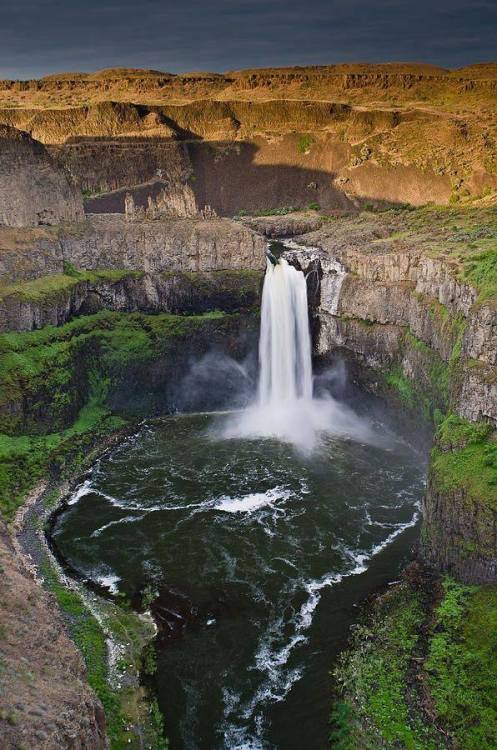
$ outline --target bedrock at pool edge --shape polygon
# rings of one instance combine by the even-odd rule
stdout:
[[[457,207],[381,207],[334,216],[315,210],[228,219],[91,217],[43,228],[0,228],[1,261],[6,272],[0,288],[0,447],[2,652],[0,732],[9,747],[166,747],[167,723],[153,698],[153,621],[68,577],[46,546],[43,524],[76,477],[114,440],[133,432],[140,420],[190,406],[178,386],[193,362],[212,351],[241,363],[256,347],[266,237],[294,236],[285,258],[306,273],[315,361],[323,364],[342,358],[355,384],[380,396],[405,424],[431,423],[433,439],[419,544],[414,559],[399,581],[367,607],[330,679],[330,744],[339,748],[459,748],[494,747],[497,743],[495,632],[497,617],[496,563],[497,467],[497,217],[493,205]]]

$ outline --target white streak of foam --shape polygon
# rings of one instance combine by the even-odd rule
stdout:
[[[91,479],[87,479],[81,484],[71,496],[67,503],[69,505],[73,505],[77,503],[81,498],[93,492],[92,482]]]
[[[121,579],[120,577],[114,574],[102,574],[94,577],[96,582],[102,586],[109,589],[113,593],[118,593],[118,588],[117,584]]]
[[[269,506],[272,508],[277,501],[287,501],[293,494],[290,490],[280,487],[276,487],[263,493],[251,493],[241,497],[221,496],[214,506],[214,510],[220,510],[229,513],[251,513],[261,508]]]
[[[283,647],[275,647],[274,642],[282,631],[284,623],[281,617],[276,618],[269,627],[269,637],[260,644],[255,656],[255,668],[264,675],[264,680],[251,700],[240,707],[240,697],[232,693],[229,701],[225,701],[225,719],[237,711],[245,721],[261,715],[256,710],[266,702],[282,702],[292,687],[302,676],[303,670],[299,668],[284,669],[294,649],[307,642],[308,638],[305,634],[312,624],[314,613],[320,601],[322,590],[337,584],[346,578],[366,572],[369,562],[407,529],[414,526],[419,521],[419,510],[417,510],[408,522],[399,525],[381,542],[375,545],[368,551],[343,550],[351,562],[351,567],[342,573],[329,573],[320,578],[299,582],[308,595],[294,619],[294,633]],[[241,727],[228,721],[225,727],[225,747],[242,749],[264,747],[261,743],[262,725],[257,728],[255,735],[246,727]]]

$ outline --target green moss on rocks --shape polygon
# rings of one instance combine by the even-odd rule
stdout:
[[[478,302],[485,302],[493,299],[497,299],[497,249],[495,246],[472,256],[464,262],[464,269],[461,275],[461,279],[472,285],[479,291]],[[497,236],[495,243],[497,243]]]
[[[350,650],[343,655],[333,675],[338,685],[339,701],[332,713],[331,747],[335,750],[377,749],[395,747],[410,750],[439,750],[443,747],[436,731],[425,724],[419,705],[416,682],[411,677],[412,657],[419,652],[422,644],[421,629],[426,619],[426,596],[423,591],[404,582],[377,599],[367,621],[354,630]]]
[[[395,747],[401,750],[424,750],[450,748],[473,750],[497,747],[497,586],[464,586],[447,577],[439,583],[429,578],[420,583],[419,577],[410,576],[377,600],[365,623],[354,631],[351,648],[342,658],[334,674],[338,687],[338,699],[332,711],[330,745],[335,750],[376,750]]]
[[[495,433],[488,423],[472,423],[455,415],[450,415],[440,424],[432,453],[431,469],[430,476],[435,490],[450,493],[463,491],[463,496],[472,504],[481,504],[497,507],[497,442]]]
[[[435,612],[424,669],[428,677],[429,688],[439,720],[455,741],[456,747],[472,750],[497,747],[497,587],[466,587],[448,578],[443,581],[443,597]]]
[[[66,267],[64,273],[43,276],[30,281],[25,281],[0,287],[0,303],[9,298],[13,298],[20,302],[27,302],[40,304],[56,302],[65,299],[70,292],[83,282],[96,284],[100,282],[118,282],[126,278],[139,278],[143,277],[143,272],[122,270],[78,271],[72,267]]]
[[[403,406],[413,412],[420,412],[424,419],[437,423],[441,415],[447,411],[449,403],[449,387],[451,368],[451,364],[444,361],[437,353],[421,340],[407,330],[403,337],[400,357],[400,361],[384,373],[384,379],[388,388],[395,393]]]
[[[0,510],[6,518],[11,519],[27,491],[48,472],[60,474],[77,464],[94,439],[110,432],[121,426],[132,414],[113,412],[109,399],[116,391],[129,389],[129,374],[140,375],[150,366],[166,360],[183,346],[191,343],[199,333],[208,344],[215,337],[227,338],[240,317],[214,312],[198,316],[148,315],[102,312],[95,315],[78,318],[58,328],[49,326],[33,332],[0,335]]]

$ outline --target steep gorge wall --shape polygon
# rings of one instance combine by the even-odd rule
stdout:
[[[413,246],[410,252],[397,253],[372,250],[375,244],[359,248],[338,246],[320,230],[298,239],[304,245],[320,245],[320,249],[291,251],[290,255],[308,274],[310,290],[316,304],[317,352],[326,358],[332,352],[350,352],[371,371],[369,385],[394,394],[412,411],[421,410],[429,417],[439,420],[447,413],[453,415],[443,421],[433,447],[428,487],[423,507],[422,556],[440,570],[447,571],[466,582],[494,582],[497,574],[497,447],[495,441],[497,422],[497,304],[477,301],[477,291],[469,285],[458,281],[449,265],[444,261],[428,257]],[[341,285],[337,287],[336,268],[330,264],[330,256],[342,265],[344,276]],[[316,298],[316,279],[320,276],[320,283]]]
[[[0,268],[3,283],[0,287],[0,330],[26,331],[49,324],[60,325],[75,315],[106,309],[118,311],[173,312],[199,312],[217,309],[230,310],[253,306],[258,294],[263,271],[264,240],[245,226],[225,220],[167,220],[128,222],[122,217],[95,216],[80,224],[41,233],[17,232],[15,236],[21,247],[12,243],[10,230],[0,231]]]
[[[52,153],[85,191],[100,192],[146,183],[161,174],[168,180],[176,179],[178,168],[183,180],[193,177],[192,187],[204,195],[202,203],[215,206],[219,214],[230,215],[241,209],[260,210],[285,205],[305,206],[309,202],[321,202],[325,208],[342,208],[358,198],[422,204],[431,201],[438,203],[497,189],[497,153],[493,120],[487,116],[453,116],[416,109],[387,108],[363,109],[340,103],[284,100],[262,101],[201,101],[179,104],[148,106],[110,102],[72,109],[0,109],[0,121],[25,131],[49,146]],[[321,195],[309,193],[306,189],[310,183],[318,183]]]

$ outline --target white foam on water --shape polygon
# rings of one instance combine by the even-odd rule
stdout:
[[[103,526],[93,531],[91,535],[92,538],[96,538],[108,529],[114,526],[122,524],[129,524],[144,519],[144,514],[137,516],[126,516],[122,518],[114,520],[109,522]]]
[[[265,507],[273,507],[276,502],[288,500],[293,494],[290,490],[280,487],[276,487],[263,493],[251,493],[241,497],[235,497],[223,496],[213,506],[215,510],[219,510],[228,513],[251,513]]]
[[[77,503],[80,499],[94,492],[91,479],[87,479],[79,486],[78,486],[67,502],[68,505],[73,505]]]

